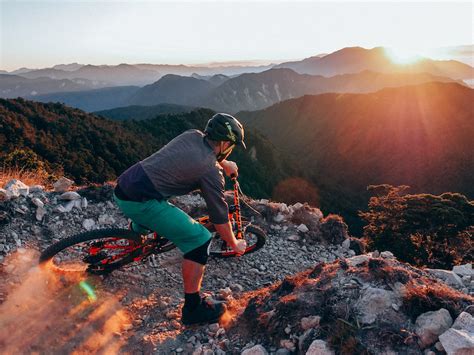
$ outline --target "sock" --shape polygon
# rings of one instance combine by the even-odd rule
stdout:
[[[185,302],[184,307],[185,307],[190,310],[192,310],[194,309],[200,304],[201,300],[200,293],[198,292],[194,292],[196,293],[185,293]]]

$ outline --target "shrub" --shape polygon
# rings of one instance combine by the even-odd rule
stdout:
[[[400,260],[408,262],[418,266],[426,266],[440,268],[450,268],[456,264],[472,261],[474,254],[474,224],[474,203],[461,194],[448,192],[437,196],[429,194],[406,194],[405,192],[408,186],[372,185],[367,188],[378,194],[370,198],[367,212],[358,213],[367,224],[364,228],[364,236],[370,249],[389,250]]]

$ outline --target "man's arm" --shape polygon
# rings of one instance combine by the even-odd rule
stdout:
[[[241,255],[244,253],[247,246],[245,240],[241,239],[237,240],[232,230],[231,224],[232,223],[228,222],[224,224],[214,224],[216,230],[224,241],[238,254]]]

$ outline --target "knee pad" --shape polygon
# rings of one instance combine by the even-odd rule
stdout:
[[[200,264],[202,265],[206,265],[208,257],[209,257],[209,248],[211,240],[210,238],[207,242],[200,246],[184,254],[184,259],[190,260]]]

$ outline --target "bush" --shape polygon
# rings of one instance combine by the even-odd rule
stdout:
[[[419,266],[425,266],[439,268],[450,268],[454,265],[472,261],[474,254],[474,203],[461,194],[448,192],[438,196],[427,194],[404,194],[408,186],[372,185],[367,188],[378,195],[371,197],[369,203],[367,212],[358,213],[367,224],[364,228],[364,238],[367,242],[369,249],[386,250],[391,250],[398,259]]]

